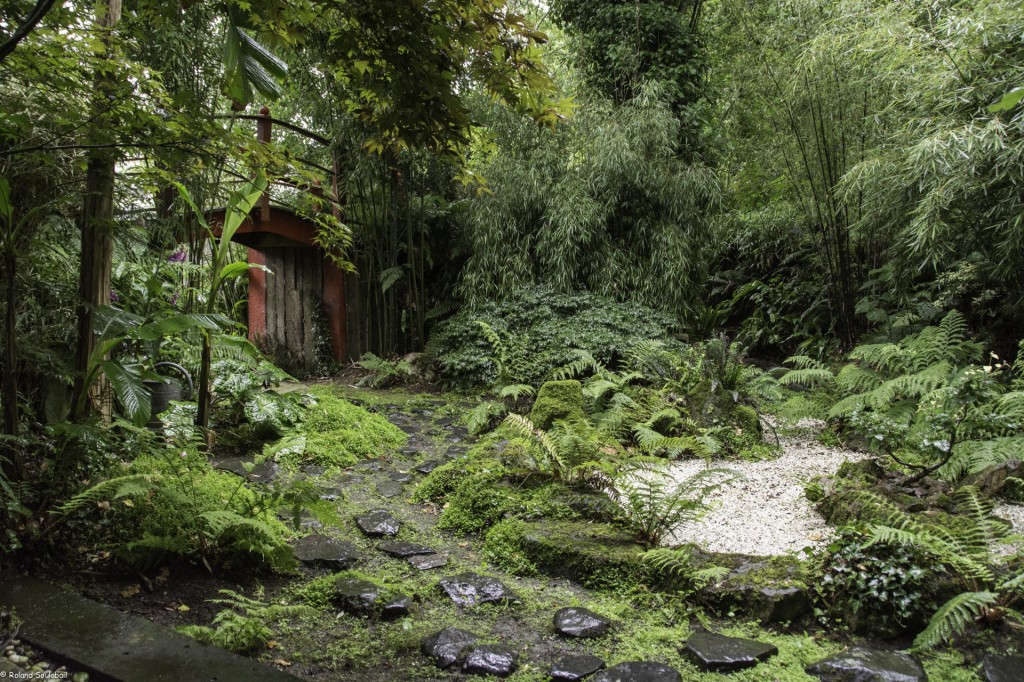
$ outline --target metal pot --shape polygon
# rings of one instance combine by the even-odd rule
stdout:
[[[162,381],[148,380],[143,382],[151,396],[151,416],[147,426],[152,429],[160,428],[162,423],[158,416],[169,408],[172,401],[180,401],[183,397],[183,390],[180,384],[168,378]],[[154,369],[161,366],[168,366],[178,370],[186,379],[188,386],[188,398],[191,398],[193,391],[193,384],[191,376],[185,368],[175,363],[169,362],[161,362],[154,365]]]

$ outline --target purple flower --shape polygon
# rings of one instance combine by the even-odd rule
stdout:
[[[110,290],[110,302],[112,303],[116,303],[120,301],[120,297],[114,290]]]
[[[180,292],[176,291],[172,294],[172,296],[170,300],[170,305],[175,308],[179,298],[179,293]]]
[[[186,254],[184,249],[180,249],[172,254],[168,257],[168,263],[180,263],[186,261]]]

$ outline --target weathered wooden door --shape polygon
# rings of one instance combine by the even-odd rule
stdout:
[[[266,341],[267,349],[276,362],[289,371],[312,371],[316,366],[316,334],[321,331],[314,326],[318,317],[323,287],[323,257],[314,248],[306,246],[265,248],[266,266],[272,271],[266,275]]]

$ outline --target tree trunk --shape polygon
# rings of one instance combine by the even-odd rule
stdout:
[[[10,435],[17,435],[19,420],[17,396],[18,397],[16,361],[17,357],[16,304],[16,259],[12,253],[8,253],[5,258],[6,280],[5,349],[2,374],[2,395],[4,418],[4,432]]]
[[[86,183],[80,227],[82,240],[79,284],[78,339],[75,358],[76,381],[73,419],[80,419],[92,411],[94,404],[100,405],[101,415],[104,384],[101,380],[91,386],[85,385],[95,341],[92,320],[92,308],[110,303],[113,247],[113,198],[115,182],[116,153],[110,148],[92,150],[88,155]],[[110,75],[97,73],[93,108],[96,115],[93,137],[99,143],[107,142],[107,121],[102,112],[107,105],[105,94],[109,93],[114,84]],[[104,42],[109,60],[113,58],[108,32],[119,22],[121,14],[121,0],[109,0],[109,4],[97,4],[97,24],[105,33]],[[89,400],[80,400],[82,393],[88,391]]]

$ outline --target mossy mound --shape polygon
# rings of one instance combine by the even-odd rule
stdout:
[[[570,579],[595,589],[628,590],[643,584],[647,576],[647,569],[639,558],[645,549],[631,537],[611,525],[578,521],[540,521],[519,526],[519,551],[532,565],[545,574]]]
[[[580,420],[585,419],[582,385],[579,381],[573,380],[550,381],[543,384],[539,390],[537,397],[530,414],[530,419],[535,427],[545,430],[549,429],[555,421],[564,420]]]

